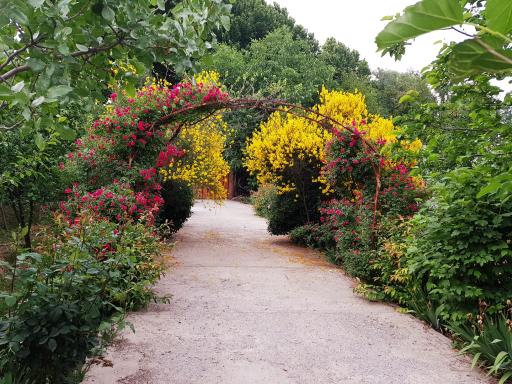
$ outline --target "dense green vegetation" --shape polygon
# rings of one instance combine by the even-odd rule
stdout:
[[[259,0],[155,0],[81,1],[15,0],[2,3],[0,28],[0,204],[17,222],[0,238],[12,238],[9,252],[0,261],[0,384],[71,383],[80,381],[86,359],[102,350],[124,323],[124,314],[158,299],[150,289],[166,268],[157,258],[162,245],[157,238],[178,231],[190,215],[196,188],[220,186],[230,164],[238,194],[249,195],[257,213],[268,219],[270,233],[287,234],[298,243],[319,249],[359,281],[355,291],[369,299],[392,301],[452,338],[463,352],[473,352],[475,361],[506,382],[512,375],[512,97],[495,84],[512,75],[512,7],[507,0],[423,0],[392,17],[375,41],[379,50],[400,60],[412,38],[449,27],[465,35],[464,42],[444,44],[437,58],[421,73],[371,68],[355,49],[331,37],[321,44],[282,8]],[[249,99],[246,110],[241,110],[239,101]]]

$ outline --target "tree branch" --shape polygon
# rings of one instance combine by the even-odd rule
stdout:
[[[123,43],[125,39],[121,36],[116,39],[114,43],[107,45],[98,47],[90,48],[86,51],[77,51],[70,54],[69,56],[77,58],[77,57],[88,56],[88,55],[92,56],[99,53],[110,50],[112,48]],[[22,65],[17,67],[16,67],[7,72],[0,76],[0,80],[4,82],[22,72],[25,72],[31,69],[28,65]]]

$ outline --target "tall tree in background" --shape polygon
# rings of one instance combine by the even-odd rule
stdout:
[[[378,105],[378,113],[384,116],[396,116],[405,113],[408,107],[408,104],[400,102],[401,98],[408,92],[412,91],[417,102],[434,102],[435,99],[429,87],[427,82],[423,79],[419,73],[411,71],[403,73],[391,70],[378,69],[373,74],[372,85],[376,92],[379,98]]]
[[[342,43],[333,38],[328,38],[321,48],[320,58],[329,65],[335,68],[334,79],[337,83],[342,84],[348,76],[356,76],[360,78],[369,78],[371,72],[366,60],[360,58],[359,51],[351,49]]]
[[[289,16],[287,10],[281,7],[276,2],[272,5],[267,4],[264,0],[237,0],[232,9],[231,28],[227,31],[223,31],[219,33],[219,41],[236,47],[240,49],[247,49],[253,40],[259,40],[265,37],[271,32],[281,27],[289,27],[295,39],[307,40],[314,50],[318,50],[318,43],[313,34],[307,32],[304,27],[295,23],[295,20]]]

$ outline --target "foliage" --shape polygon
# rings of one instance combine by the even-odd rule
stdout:
[[[192,67],[192,61],[208,52],[215,39],[212,30],[229,26],[229,12],[231,6],[219,0],[192,0],[178,4],[169,15],[163,12],[164,1],[109,1],[85,3],[71,2],[56,3],[40,0],[26,2],[19,0],[6,3],[0,20],[2,27],[0,40],[3,60],[0,64],[1,98],[10,104],[21,107],[23,117],[22,124],[31,128],[39,115],[46,119],[44,125],[50,125],[62,133],[66,131],[65,124],[57,125],[51,120],[55,114],[55,108],[79,96],[81,103],[93,104],[95,99],[102,99],[102,89],[98,84],[106,85],[111,79],[109,60],[129,61],[136,67],[152,68],[153,62],[171,63],[180,71]]]
[[[330,252],[336,248],[336,243],[334,238],[334,234],[330,226],[316,223],[308,224],[293,229],[289,234],[291,240],[300,245],[306,246]]]
[[[333,38],[328,38],[321,48],[320,59],[336,69],[333,78],[340,86],[346,85],[347,79],[350,75],[354,75],[358,78],[364,79],[369,78],[371,73],[368,64],[365,59],[360,59],[359,52],[351,49],[342,43],[337,41]]]
[[[398,116],[407,112],[410,107],[408,102],[413,94],[416,103],[435,103],[435,99],[427,83],[418,73],[410,71],[404,73],[388,70],[379,69],[373,73],[372,86],[375,88],[379,98],[378,107],[378,113],[386,117],[393,116]]]
[[[474,27],[477,33],[469,38],[459,43],[446,45],[442,49],[448,52],[448,68],[454,77],[461,80],[471,76],[483,73],[509,73],[512,69],[512,54],[509,49],[512,42],[512,22],[510,1],[504,0],[494,0],[483,3],[479,1],[472,1],[462,2],[447,0],[423,0],[415,4],[407,7],[404,12],[394,17],[386,17],[390,21],[377,37],[376,42],[379,49],[397,58],[401,57],[405,50],[405,45],[409,40],[426,33],[446,28],[450,28],[460,31],[453,27],[462,25]],[[463,7],[468,3],[468,8]],[[465,36],[469,35],[462,31]]]
[[[512,338],[510,312],[506,314],[502,314],[492,317],[488,317],[480,315],[476,323],[472,322],[468,322],[462,325],[454,325],[450,327],[454,334],[465,346],[462,348],[461,353],[469,352],[474,354],[473,363],[474,367],[478,362],[489,367],[489,374],[493,374],[501,377],[499,384],[507,382],[512,375]]]
[[[14,266],[4,265],[10,283],[8,292],[2,292],[3,314],[0,323],[0,370],[5,375],[10,375],[19,383],[45,382],[64,383],[70,374],[80,370],[85,358],[102,346],[102,340],[123,323],[124,311],[145,305],[155,297],[149,288],[162,274],[162,267],[152,259],[159,248],[157,241],[150,231],[140,224],[126,224],[122,226],[104,221],[96,221],[84,215],[71,229],[63,220],[40,254],[34,253],[19,255]]]
[[[287,192],[275,195],[269,206],[268,213],[268,231],[274,235],[283,235],[288,233],[295,228],[309,222],[314,222],[318,220],[318,207],[320,203],[319,195],[318,191],[306,191],[305,196],[305,200],[300,200],[294,192]]]
[[[191,211],[194,201],[194,192],[188,183],[182,181],[170,180],[163,183],[161,193],[164,203],[159,213],[158,219],[158,223],[161,224],[169,222],[172,232],[176,232],[182,227],[185,222],[191,215]]]
[[[482,199],[477,199],[476,195],[481,186],[483,178],[481,174],[486,169],[477,168],[473,169],[459,169],[446,176],[445,185],[437,188],[435,199],[415,218],[414,235],[411,239],[408,250],[408,266],[413,278],[420,282],[422,286],[433,300],[445,306],[443,315],[457,321],[463,320],[466,315],[478,309],[479,301],[487,303],[491,314],[505,308],[506,302],[512,295],[512,288],[510,276],[512,270],[507,260],[512,256],[510,233],[512,224],[510,213],[512,202],[501,203],[496,197],[488,196]]]
[[[270,33],[260,40],[252,42],[248,50],[244,52],[237,51],[234,47],[224,47],[218,50],[213,56],[212,64],[204,65],[204,69],[214,69],[220,73],[222,82],[230,89],[230,94],[241,96],[254,95],[262,97],[281,98],[290,102],[311,105],[316,101],[318,91],[323,84],[329,85],[332,81],[334,68],[322,61],[313,51],[307,40],[296,40],[289,29],[282,27]]]
[[[308,41],[311,46],[317,48],[318,44],[313,35],[308,33],[302,26],[295,24],[295,22],[288,14],[286,9],[282,8],[276,3],[272,4],[268,4],[263,0],[237,0],[233,6],[231,14],[231,26],[229,30],[220,32],[219,37],[220,42],[242,49],[248,48],[252,41],[262,39],[272,32],[280,27],[289,27],[295,39]]]
[[[274,204],[275,199],[277,198],[278,192],[277,188],[272,184],[261,184],[257,190],[251,194],[250,201],[257,215],[268,219],[271,215],[270,209]]]
[[[55,201],[59,196],[59,188],[61,180],[58,164],[65,152],[65,148],[56,134],[50,132],[40,126],[38,130],[13,129],[0,131],[0,178],[0,201],[10,206],[14,212],[18,225],[22,228],[26,226],[30,229],[25,236],[25,248],[31,248],[31,241],[30,230],[33,224],[39,205]]]
[[[431,178],[441,177],[445,172],[453,170],[459,167],[470,167],[483,161],[491,163],[499,172],[509,161],[510,123],[505,120],[507,104],[498,98],[500,88],[492,85],[488,76],[478,76],[468,80],[465,84],[451,85],[443,79],[441,73],[432,71],[428,74],[445,93],[443,103],[422,102],[413,97],[408,102],[410,107],[407,113],[396,119],[397,124],[401,125],[404,132],[415,135],[425,143],[425,147],[418,159],[423,174]]]

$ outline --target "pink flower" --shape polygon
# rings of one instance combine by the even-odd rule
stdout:
[[[112,93],[110,97],[113,102],[115,102],[118,96],[118,94],[114,92],[115,93]]]

